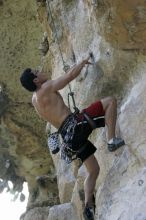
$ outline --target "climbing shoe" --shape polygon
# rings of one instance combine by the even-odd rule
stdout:
[[[124,145],[125,145],[125,143],[123,139],[119,138],[115,138],[117,137],[113,138],[112,142],[110,143],[108,143],[108,150],[111,152],[116,150],[120,147]]]
[[[94,220],[94,207],[90,207],[86,206],[84,210],[83,215],[85,220]]]
[[[85,220],[94,220],[94,207],[90,207],[87,205],[86,204],[83,214]]]

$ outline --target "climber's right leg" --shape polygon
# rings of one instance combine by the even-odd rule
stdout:
[[[116,122],[117,116],[117,102],[115,98],[113,97],[107,97],[101,100],[101,101],[103,108],[105,112],[105,122],[108,128],[108,147],[109,151],[114,151],[125,144],[124,140],[120,138],[117,138],[115,135]]]

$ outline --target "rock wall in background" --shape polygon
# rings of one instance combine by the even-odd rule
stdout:
[[[48,153],[46,141],[45,124],[36,114],[33,109],[31,102],[31,94],[30,94],[22,88],[19,82],[19,77],[24,68],[29,67],[35,68],[41,64],[41,56],[38,48],[42,37],[42,28],[37,19],[36,2],[32,1],[27,1],[9,0],[4,1],[0,1],[0,19],[1,23],[0,28],[1,43],[0,56],[0,179],[1,191],[3,191],[4,187],[8,187],[8,180],[10,180],[14,183],[13,190],[15,192],[21,194],[24,180],[28,182],[28,186],[30,193],[28,207],[28,209],[37,205],[40,206],[44,203],[45,205],[56,204],[56,200],[58,203],[58,196],[56,178],[54,172],[54,168],[51,157]],[[49,174],[48,189],[42,190],[35,178],[45,174]]]
[[[146,111],[145,95],[146,83],[145,71],[146,67],[145,45],[146,29],[146,2],[141,0],[129,0],[125,2],[121,0],[114,1],[88,0],[69,1],[65,0],[55,0],[49,1],[37,0],[35,9],[35,2],[25,2],[25,6],[20,2],[16,8],[23,8],[27,16],[37,11],[38,21],[31,24],[25,19],[28,30],[25,38],[27,43],[20,43],[20,48],[25,48],[24,52],[20,50],[19,61],[15,63],[10,55],[9,61],[14,64],[12,75],[10,66],[6,67],[7,54],[6,49],[0,74],[1,93],[0,102],[3,106],[0,111],[1,121],[1,150],[3,156],[0,160],[4,179],[8,171],[5,161],[10,160],[14,171],[21,182],[25,180],[29,183],[30,197],[26,214],[21,219],[26,220],[33,219],[56,220],[66,219],[79,220],[83,219],[82,212],[84,204],[83,182],[86,175],[86,169],[77,162],[67,166],[59,159],[59,154],[51,157],[47,150],[46,143],[45,124],[35,114],[30,103],[30,95],[23,91],[18,83],[19,71],[29,65],[33,66],[41,64],[50,77],[55,78],[64,74],[61,54],[65,62],[71,66],[78,62],[92,51],[96,62],[96,66],[88,68],[88,71],[83,70],[79,77],[70,84],[74,92],[77,105],[81,109],[97,99],[102,97],[114,95],[118,100],[118,112],[117,133],[125,139],[126,145],[114,153],[108,152],[106,145],[106,129],[99,129],[93,132],[90,138],[97,148],[95,155],[100,165],[100,173],[96,185],[96,220],[146,220],[146,201],[145,197],[146,181],[145,174],[146,154],[145,150],[146,140],[145,135],[146,125],[145,121]],[[3,25],[0,31],[8,37],[16,36],[11,32],[19,29],[14,29],[10,31]],[[0,10],[7,10],[8,5],[14,10],[14,1],[12,5],[0,4]],[[61,93],[67,104],[68,86]],[[17,17],[21,17],[18,13],[14,13],[16,17],[12,16],[15,22],[20,22]],[[35,177],[44,175],[42,184],[40,179]],[[39,45],[40,58],[36,49]],[[19,51],[11,47],[13,53]],[[3,45],[7,46],[7,41],[3,41]],[[11,25],[12,18],[7,22]],[[11,75],[14,79],[8,80]],[[36,29],[37,34],[31,30]],[[19,69],[14,65],[19,64]],[[19,25],[23,29],[24,25]],[[50,131],[54,131],[53,126]],[[18,39],[23,38],[24,34]],[[40,21],[42,30],[39,25]],[[54,203],[53,198],[56,198]]]

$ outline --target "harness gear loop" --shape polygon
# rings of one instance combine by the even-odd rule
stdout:
[[[70,66],[66,64],[66,62],[64,60],[62,52],[59,41],[56,27],[52,13],[50,5],[49,0],[46,0],[46,3],[48,7],[48,12],[50,15],[53,27],[54,27],[55,37],[54,37],[56,40],[58,47],[61,58],[63,65],[63,69],[65,73],[70,69]],[[70,109],[69,96],[71,96],[73,104],[73,107],[75,111],[75,113],[79,112],[79,110],[76,106],[74,97],[74,93],[72,92],[70,84],[68,84],[70,92],[68,94],[68,105]],[[49,18],[49,15],[48,16]]]

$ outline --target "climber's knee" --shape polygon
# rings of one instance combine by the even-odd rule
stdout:
[[[91,177],[95,179],[98,177],[100,169],[99,165],[94,155],[92,155],[87,159],[86,159],[84,163],[87,169],[88,173],[90,176]]]
[[[103,106],[103,109],[106,111],[109,106],[111,106],[116,107],[117,105],[117,101],[115,97],[111,96],[101,99],[101,102]]]

